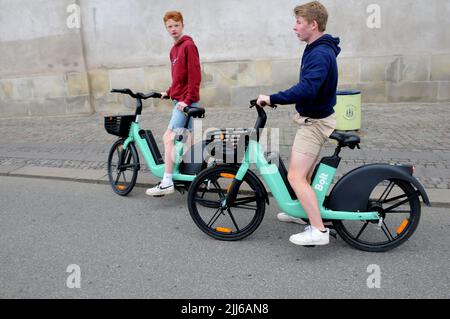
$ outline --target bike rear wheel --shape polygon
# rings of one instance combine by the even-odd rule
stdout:
[[[125,140],[121,139],[116,141],[111,148],[108,158],[108,176],[110,184],[114,192],[119,195],[124,196],[128,195],[132,190],[136,183],[138,172],[140,168],[138,155],[135,147],[133,143],[129,144],[125,151],[123,145]]]
[[[258,227],[263,219],[265,211],[265,202],[264,191],[256,178],[249,174],[246,174],[239,189],[238,194],[234,203],[231,207],[224,209],[221,204],[225,199],[230,188],[233,180],[238,170],[238,167],[222,165],[215,167],[209,168],[201,172],[192,183],[189,189],[188,198],[188,206],[190,214],[196,225],[205,233],[209,236],[219,240],[230,241],[243,239],[253,233]]]
[[[364,251],[375,252],[384,252],[399,246],[407,240],[413,234],[417,227],[420,219],[421,209],[419,197],[419,193],[407,182],[395,179],[390,179],[381,182],[375,187],[370,196],[368,204],[367,211],[377,211],[383,219],[382,224],[377,221],[355,221],[343,220],[332,221],[337,232],[347,243],[356,248]]]

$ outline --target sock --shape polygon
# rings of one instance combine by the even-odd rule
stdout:
[[[323,229],[325,230],[320,230],[320,229],[313,226],[311,226],[322,233],[327,233],[327,228]]]
[[[174,175],[170,174],[167,174],[165,173],[163,178],[161,184],[162,187],[166,187],[171,185],[173,184],[172,177]]]

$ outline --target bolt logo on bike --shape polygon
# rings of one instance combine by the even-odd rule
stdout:
[[[318,190],[319,191],[323,191],[323,188],[329,185],[328,178],[329,176],[327,174],[323,173],[319,176],[319,181],[318,183],[314,185],[314,189]]]
[[[332,156],[322,158],[313,173],[312,184],[317,196],[322,218],[329,228],[333,229],[351,246],[365,251],[382,252],[396,247],[405,242],[413,233],[417,227],[420,217],[421,204],[419,199],[421,196],[425,204],[430,205],[428,198],[422,186],[413,176],[413,165],[370,164],[359,167],[349,172],[336,182],[331,192],[327,195],[340,162],[339,154],[344,147],[359,148],[360,138],[355,135],[333,132],[330,137],[338,143]],[[207,235],[220,240],[240,240],[252,234],[262,222],[265,211],[265,203],[269,204],[269,197],[264,185],[256,174],[250,168],[250,164],[254,164],[281,210],[291,216],[307,220],[307,216],[288,181],[286,168],[279,154],[268,154],[267,158],[259,141],[259,131],[264,128],[267,118],[265,111],[253,100],[250,107],[256,109],[258,116],[241,163],[226,163],[207,168],[199,173],[190,186],[188,196],[188,206],[190,214],[197,226]],[[278,163],[272,163],[272,158],[278,158]]]

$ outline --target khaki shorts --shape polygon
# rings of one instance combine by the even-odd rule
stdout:
[[[303,117],[297,112],[293,117],[294,122],[299,126],[293,144],[293,151],[297,152],[316,158],[320,154],[321,146],[325,143],[336,127],[336,117],[335,113],[323,119],[312,119],[307,117]]]

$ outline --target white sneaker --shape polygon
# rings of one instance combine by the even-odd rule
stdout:
[[[158,185],[152,188],[147,189],[145,193],[150,196],[159,196],[166,195],[174,193],[174,185],[172,184],[168,186],[164,187],[161,187],[161,183],[158,184]]]
[[[309,246],[320,245],[324,245],[329,244],[329,230],[327,227],[325,233],[321,232],[320,230],[313,226],[307,226],[302,233],[291,235],[289,241],[297,245]]]
[[[307,223],[300,218],[293,217],[283,212],[277,214],[277,219],[282,222],[289,222],[296,223],[302,225],[307,225]]]

